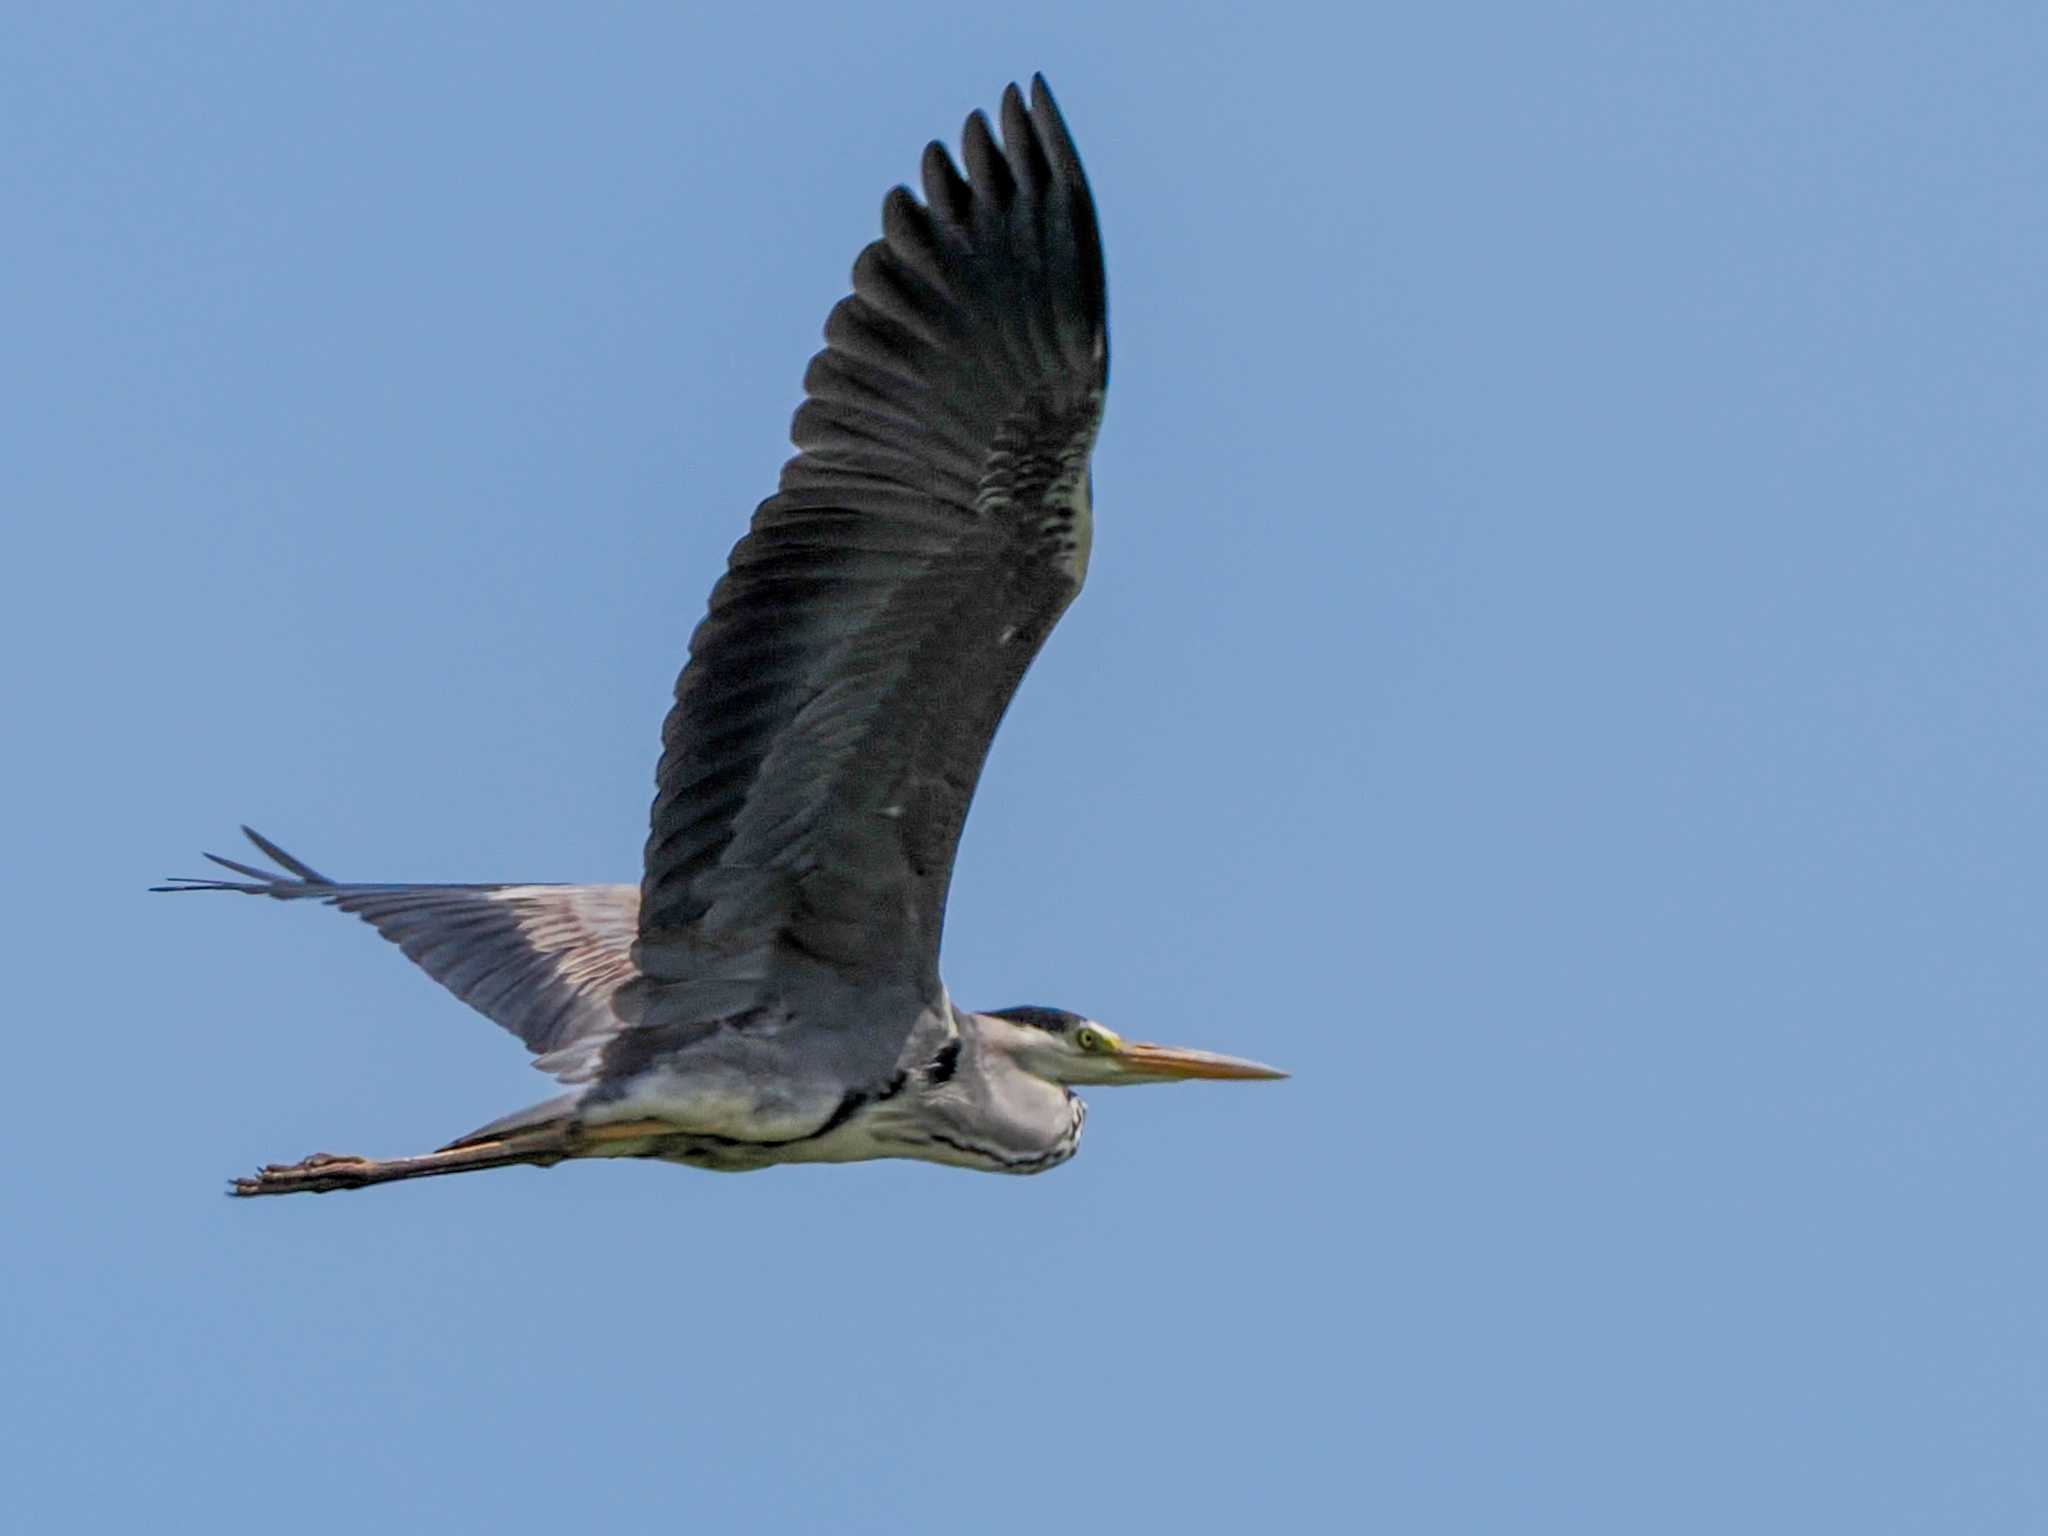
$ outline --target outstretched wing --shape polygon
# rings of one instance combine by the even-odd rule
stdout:
[[[965,122],[962,176],[938,143],[924,154],[922,204],[900,187],[883,203],[883,235],[855,262],[852,293],[832,311],[791,432],[798,451],[734,552],[693,640],[665,729],[642,892],[639,944],[649,1022],[710,1018],[766,996],[843,988],[843,1026],[819,1025],[829,1006],[813,1006],[804,1023],[854,1030],[853,1004],[889,997],[934,1004],[945,901],[961,827],[994,732],[1022,675],[1084,578],[1091,537],[1088,466],[1107,379],[1106,289],[1094,205],[1067,129],[1041,78],[1027,105],[1014,85],[1002,98],[1000,146],[980,112]],[[856,1054],[887,1065],[902,1031]]]
[[[517,1036],[537,1055],[615,1033],[621,1024],[611,1000],[637,973],[630,957],[640,897],[636,886],[361,884],[332,881],[246,826],[243,833],[280,868],[268,870],[210,854],[207,858],[245,879],[178,879],[156,889],[166,891],[231,891],[283,900],[316,900],[360,916],[456,996]]]

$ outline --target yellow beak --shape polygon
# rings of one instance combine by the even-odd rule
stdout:
[[[1161,1081],[1199,1079],[1230,1080],[1270,1080],[1287,1078],[1288,1073],[1253,1061],[1204,1051],[1131,1041],[1120,1048],[1119,1059],[1133,1079]]]

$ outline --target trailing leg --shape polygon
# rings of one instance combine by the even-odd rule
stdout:
[[[508,1134],[475,1133],[432,1153],[385,1160],[321,1153],[289,1165],[268,1165],[253,1175],[234,1180],[230,1193],[242,1197],[354,1189],[382,1183],[517,1165],[548,1167],[571,1157],[629,1155],[650,1140],[673,1132],[675,1127],[653,1120],[584,1127],[566,1117]]]
[[[431,1153],[385,1160],[319,1153],[291,1165],[271,1165],[233,1182],[232,1193],[242,1197],[351,1189],[388,1182],[524,1164],[549,1166],[574,1153],[569,1138],[560,1130],[543,1130],[503,1139],[462,1144]]]

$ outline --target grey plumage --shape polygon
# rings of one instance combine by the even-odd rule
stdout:
[[[250,828],[242,831],[279,869],[265,869],[211,854],[206,857],[244,879],[177,879],[157,889],[171,891],[215,890],[325,903],[365,919],[446,989],[513,1034],[542,1060],[583,1040],[615,1033],[622,1023],[612,1004],[619,991],[639,974],[630,954],[637,929],[639,889],[630,885],[402,884],[344,883],[328,879]]]
[[[666,724],[641,886],[361,885],[332,882],[252,832],[277,871],[215,858],[242,880],[183,880],[171,886],[319,900],[364,917],[449,989],[513,1032],[574,1091],[418,1159],[314,1159],[240,1182],[240,1193],[288,1192],[575,1156],[653,1156],[718,1168],[898,1155],[1011,1171],[1035,1171],[1072,1155],[1083,1113],[1068,1084],[1278,1074],[1233,1059],[1124,1043],[1092,1021],[1053,1009],[974,1015],[954,1007],[937,974],[945,907],[960,832],[992,737],[1024,672],[1084,580],[1093,532],[1088,466],[1108,377],[1106,293],[1095,207],[1063,119],[1040,78],[1027,101],[1013,85],[1001,100],[1001,142],[979,112],[965,123],[961,172],[937,143],[923,156],[923,201],[897,188],[809,367],[778,492],[760,505],[692,639]]]

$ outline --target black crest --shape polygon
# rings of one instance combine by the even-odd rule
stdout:
[[[1016,1024],[1037,1028],[1055,1033],[1062,1033],[1083,1020],[1083,1016],[1063,1009],[1025,1005],[994,1011],[992,1016],[1002,1018]]]

